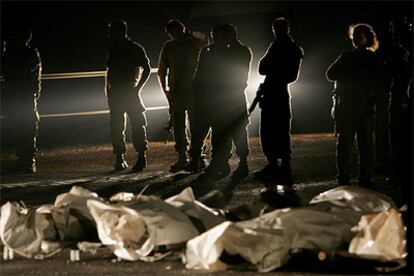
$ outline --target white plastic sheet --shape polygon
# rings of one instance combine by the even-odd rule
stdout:
[[[146,196],[142,196],[138,199],[114,204],[110,204],[94,201],[88,201],[88,206],[93,217],[96,222],[99,237],[103,244],[115,246],[114,254],[123,259],[134,261],[146,256],[157,246],[164,245],[173,245],[183,243],[199,234],[199,233],[188,217],[178,209],[155,197]]]
[[[297,208],[293,209],[279,209],[252,220],[234,223],[226,222],[189,241],[186,250],[187,262],[186,267],[193,269],[203,269],[212,271],[228,267],[220,261],[220,257],[224,250],[231,255],[239,255],[248,262],[254,265],[258,271],[263,272],[270,271],[281,266],[289,260],[290,256],[289,252],[294,249],[304,249],[330,251],[337,249],[343,242],[350,241],[353,236],[350,230],[352,226],[348,220],[326,212],[310,208]]]
[[[386,261],[401,261],[407,256],[405,239],[406,235],[403,222],[400,213],[394,209],[388,210],[390,211],[362,216],[358,225],[355,229],[358,233],[352,240],[349,246],[349,253],[358,255],[364,258]]]
[[[13,250],[18,254],[30,258],[37,256],[47,255],[52,253],[57,250],[52,250],[45,245],[41,245],[46,241],[56,241],[58,236],[56,231],[54,222],[50,213],[49,208],[39,208],[35,210],[30,210],[18,203],[13,203],[7,202],[1,207],[0,230],[0,236],[4,245]]]
[[[204,229],[198,229],[203,232],[223,222],[224,218],[216,211],[196,200],[195,196],[191,187],[188,187],[180,193],[165,200],[165,202],[179,209],[192,219],[199,221],[202,225]]]
[[[29,209],[20,203],[12,202],[8,202],[2,206],[1,210],[0,227],[0,237],[5,246],[22,256],[30,258],[36,257],[41,258],[46,257],[59,251],[63,248],[78,241],[82,241],[91,236],[91,232],[96,232],[93,220],[86,205],[86,200],[91,199],[98,200],[97,195],[83,188],[74,186],[69,192],[58,196],[54,205],[44,205],[34,210]]]
[[[318,195],[311,200],[310,204],[330,203],[334,206],[342,208],[348,208],[354,211],[359,212],[371,213],[378,212],[384,212],[392,208],[396,208],[395,204],[392,199],[385,195],[371,190],[356,186],[339,186],[339,187],[329,190]]]
[[[231,255],[239,255],[247,262],[254,266],[260,272],[270,271],[280,267],[289,260],[291,251],[297,249],[304,249],[318,251],[323,251],[329,254],[339,250],[347,250],[347,246],[355,236],[352,229],[358,222],[363,215],[381,211],[386,212],[395,205],[392,200],[381,194],[366,189],[355,187],[338,187],[317,196],[311,201],[312,205],[306,207],[281,209],[268,213],[254,219],[235,223],[225,222],[213,228],[199,236],[187,242],[186,253],[186,267],[190,269],[200,269],[213,271],[218,270],[225,270],[230,267],[220,259],[224,251]],[[401,249],[404,240],[401,235],[404,228],[402,222],[396,223],[396,214],[391,211],[389,220],[376,218],[377,225],[392,227],[390,232],[395,234],[399,233],[399,237],[394,237],[393,244],[394,249]],[[391,237],[384,232],[375,241],[371,239],[365,240],[357,240],[364,246],[371,241],[383,250]],[[376,249],[376,253],[382,257],[387,256],[387,252]],[[361,231],[373,231],[367,229],[368,222],[361,225]]]

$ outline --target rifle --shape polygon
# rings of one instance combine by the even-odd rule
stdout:
[[[256,93],[256,95],[249,109],[248,110],[248,115],[250,116],[255,109],[256,107],[260,102],[263,97],[264,93],[264,87],[263,83],[261,84],[260,84],[258,89]]]
[[[331,116],[334,122],[334,132],[336,138],[338,133],[337,128],[337,123],[339,108],[340,102],[340,98],[337,92],[337,84],[338,83],[334,82],[334,86],[332,92],[333,96],[332,97],[332,101]]]
[[[173,101],[170,94],[170,96],[167,97],[167,99],[169,106],[169,119],[168,123],[165,127],[164,129],[167,133],[167,138],[166,142],[167,144],[170,134],[172,134],[173,128]]]

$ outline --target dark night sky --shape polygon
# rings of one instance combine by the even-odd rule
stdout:
[[[274,1],[260,2],[247,1],[241,2],[131,2],[15,2],[1,1],[1,40],[15,24],[24,24],[32,29],[34,33],[33,45],[41,52],[44,73],[103,70],[108,43],[106,37],[106,26],[114,19],[125,19],[128,23],[130,36],[145,47],[153,68],[157,66],[158,55],[163,43],[167,38],[162,26],[171,18],[179,18],[192,30],[208,32],[216,22],[231,22],[238,27],[240,39],[253,50],[254,58],[251,77],[254,84],[248,90],[249,100],[254,96],[257,76],[256,69],[258,60],[264,53],[272,38],[270,23],[277,15],[283,15],[291,21],[292,36],[303,47],[305,54],[299,81],[291,87],[294,116],[293,131],[297,133],[308,132],[331,131],[332,125],[329,117],[331,96],[331,84],[325,80],[324,72],[331,62],[344,50],[350,47],[350,43],[346,39],[347,28],[350,23],[363,22],[371,24],[377,32],[380,38],[388,22],[392,19],[402,20],[405,15],[412,21],[413,2],[382,1],[334,2],[278,2]],[[102,91],[103,79],[87,79],[81,80],[44,82],[43,95],[40,106],[41,113],[82,111],[101,109],[106,109],[106,102]],[[143,96],[147,106],[162,105],[166,103],[153,76]],[[255,132],[256,126],[252,125],[250,131]],[[258,117],[257,111],[252,121]]]

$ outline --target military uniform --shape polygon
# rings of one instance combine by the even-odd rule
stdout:
[[[246,157],[249,153],[247,132],[248,118],[246,102],[244,91],[247,85],[247,80],[249,72],[251,59],[251,52],[249,48],[237,41],[230,44],[225,48],[218,51],[214,51],[214,45],[210,45],[202,49],[200,56],[197,70],[195,75],[194,82],[196,101],[196,110],[195,131],[192,142],[192,148],[191,153],[193,158],[197,158],[201,152],[202,142],[207,134],[209,127],[212,127],[212,165],[223,166],[228,166],[228,161],[231,156],[232,140],[235,144],[237,156]]]
[[[216,114],[215,109],[215,102],[214,96],[209,93],[217,90],[217,85],[211,81],[215,77],[210,74],[214,74],[216,67],[216,60],[212,59],[213,51],[212,45],[209,45],[201,49],[198,60],[197,68],[194,77],[193,83],[195,106],[194,111],[194,122],[192,128],[192,134],[190,154],[193,163],[200,159],[204,142],[204,140],[208,133]]]
[[[373,136],[375,99],[377,94],[384,90],[382,81],[385,79],[383,68],[379,59],[374,53],[368,50],[357,48],[351,51],[344,52],[327,70],[327,76],[329,80],[337,82],[337,88],[336,92],[339,98],[339,104],[335,113],[338,135],[336,156],[338,173],[337,177],[339,184],[349,184],[353,143],[356,135],[357,139],[359,155],[359,175],[358,177],[360,185],[370,185],[370,181],[373,167],[374,156],[373,155]]]
[[[6,132],[6,146],[15,150],[18,157],[21,169],[26,169],[35,172],[34,162],[37,149],[36,146],[36,140],[38,133],[39,114],[37,108],[41,90],[41,62],[39,52],[35,49],[28,46],[10,44],[5,52],[2,64],[3,76],[5,77],[4,90],[2,94],[2,110],[4,111]]]
[[[390,50],[385,62],[385,68],[387,76],[391,82],[390,91],[389,114],[390,118],[390,139],[392,151],[395,153],[401,150],[399,147],[399,137],[398,137],[404,110],[403,106],[408,104],[408,89],[411,77],[408,59],[408,51],[400,45],[395,45]]]
[[[186,110],[190,124],[190,134],[192,129],[192,125],[194,121],[194,98],[192,88],[192,80],[197,63],[198,55],[201,47],[197,46],[190,34],[186,34],[182,40],[170,40],[165,43],[161,51],[159,59],[158,68],[159,73],[164,76],[168,74],[169,98],[170,109],[172,124],[174,131],[175,147],[176,151],[183,155],[187,152],[188,140],[186,134]]]
[[[106,79],[108,104],[110,111],[110,131],[114,154],[121,154],[126,152],[125,139],[125,112],[130,119],[133,144],[137,152],[144,153],[147,149],[146,126],[145,108],[140,95],[136,88],[138,81],[137,67],[144,67],[149,66],[149,61],[147,56],[143,47],[137,43],[132,41],[127,37],[120,42],[112,45],[109,51],[107,65],[107,75]]]
[[[294,82],[298,76],[301,60],[303,56],[303,50],[287,35],[278,35],[277,39],[270,45],[265,55],[259,62],[259,73],[266,76],[261,88],[263,96],[260,101],[261,113],[260,135],[263,152],[269,162],[270,166],[275,168],[278,159],[281,159],[284,170],[283,174],[288,178],[288,182],[290,182],[291,174],[289,161],[291,158],[291,139],[290,134],[292,113],[291,112],[290,94],[288,88],[288,84]]]

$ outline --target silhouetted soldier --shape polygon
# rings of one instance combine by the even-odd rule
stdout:
[[[113,151],[116,156],[116,161],[114,167],[115,171],[119,171],[127,168],[128,166],[124,159],[124,154],[126,151],[124,131],[125,131],[125,112],[131,121],[132,138],[134,147],[138,154],[138,159],[132,170],[138,172],[143,170],[146,166],[146,152],[147,148],[145,108],[140,97],[140,91],[148,79],[150,74],[150,67],[149,60],[143,47],[139,44],[131,40],[127,35],[127,23],[123,21],[114,21],[109,26],[109,36],[112,43],[108,55],[106,81],[106,91],[110,113],[110,128]]]
[[[11,148],[15,150],[18,157],[18,162],[13,171],[18,172],[36,173],[36,140],[38,132],[39,115],[37,110],[37,106],[40,95],[41,87],[41,62],[39,52],[35,49],[30,47],[29,43],[32,37],[32,32],[28,29],[21,29],[11,37],[6,46],[3,58],[2,67],[3,75],[5,79],[3,97],[3,107],[7,132],[6,137],[7,143]]]
[[[262,170],[255,172],[255,178],[261,179],[280,178],[283,184],[292,185],[292,176],[290,164],[291,156],[291,138],[290,133],[292,116],[291,111],[290,95],[287,84],[295,82],[298,77],[303,51],[293,40],[289,34],[290,30],[289,23],[285,18],[279,17],[273,21],[272,26],[275,39],[270,45],[265,55],[259,62],[259,74],[267,76],[259,88],[258,95],[260,97],[261,117],[260,133],[262,148],[269,163]]]
[[[391,174],[391,179],[393,179],[396,174],[396,170],[398,166],[397,161],[396,154],[400,151],[405,149],[401,147],[399,140],[399,130],[402,126],[401,125],[403,114],[407,108],[408,100],[408,89],[411,76],[409,65],[409,52],[401,45],[398,27],[396,21],[391,21],[389,26],[387,39],[381,48],[381,57],[382,57],[388,81],[390,85],[389,88],[390,99],[389,104],[389,133],[391,148],[391,156],[393,160]],[[377,150],[381,151],[378,147],[377,143]],[[378,110],[378,105],[376,110]]]
[[[353,50],[342,53],[339,57],[328,69],[326,74],[328,81],[336,81],[337,84],[336,91],[339,103],[336,107],[335,113],[336,127],[338,133],[337,148],[336,156],[338,173],[337,177],[339,185],[349,185],[353,143],[356,135],[358,145],[359,159],[359,175],[358,177],[359,185],[368,187],[372,186],[371,179],[374,158],[373,153],[373,131],[375,99],[377,94],[383,92],[385,75],[380,61],[374,52],[378,47],[376,35],[372,27],[366,24],[358,24],[350,28],[350,37],[354,46]]]
[[[233,173],[232,177],[239,178],[245,178],[248,174],[248,170],[247,157],[249,153],[247,126],[249,124],[245,91],[246,90],[252,56],[251,50],[238,40],[236,27],[230,24],[225,24],[223,32],[226,46],[223,50],[217,53],[220,60],[217,64],[216,79],[219,89],[216,93],[219,100],[216,110],[220,110],[220,117],[213,121],[212,130],[212,135],[213,157],[212,163],[209,167],[213,174],[216,174],[215,170],[218,169],[219,175],[221,169],[228,167],[228,161],[231,156],[231,141],[234,141],[236,153],[239,158],[239,164],[237,168]],[[221,34],[215,34],[216,40]],[[227,140],[224,144],[224,140],[230,138],[230,144]]]
[[[246,102],[244,92],[250,67],[251,54],[249,49],[238,41],[235,27],[227,24],[217,24],[212,31],[213,43],[203,48],[200,54],[197,70],[194,79],[194,86],[196,99],[195,118],[195,127],[192,140],[190,168],[197,167],[200,157],[202,145],[210,127],[212,127],[212,160],[206,171],[213,177],[224,177],[231,171],[228,161],[231,156],[232,139],[234,138],[240,160],[239,168],[235,171],[234,176],[243,177],[248,173],[247,160],[248,150],[246,126],[248,122]]]
[[[186,153],[188,144],[188,140],[186,136],[186,111],[190,125],[190,134],[194,118],[194,98],[192,88],[192,81],[195,69],[197,65],[197,60],[200,49],[206,44],[206,37],[202,38],[197,38],[191,33],[187,32],[184,26],[180,21],[173,19],[166,24],[165,30],[171,38],[164,45],[160,54],[158,68],[158,74],[160,85],[167,98],[170,105],[170,118],[174,132],[175,148],[178,154],[178,160],[171,166],[170,171],[175,172],[184,169],[188,162]],[[168,87],[166,79],[168,75]]]
[[[223,23],[215,26],[211,33],[214,42],[202,48],[198,58],[196,71],[193,80],[193,85],[195,101],[194,118],[194,122],[192,128],[192,133],[190,153],[191,161],[185,169],[192,172],[198,171],[201,167],[202,159],[201,160],[202,149],[204,145],[204,141],[217,115],[216,109],[220,99],[215,93],[220,88],[216,81],[217,77],[217,70],[218,66],[217,52],[225,48],[224,36],[223,34],[221,42],[217,36],[217,32],[223,32]],[[223,142],[231,143],[231,140],[227,139]]]

